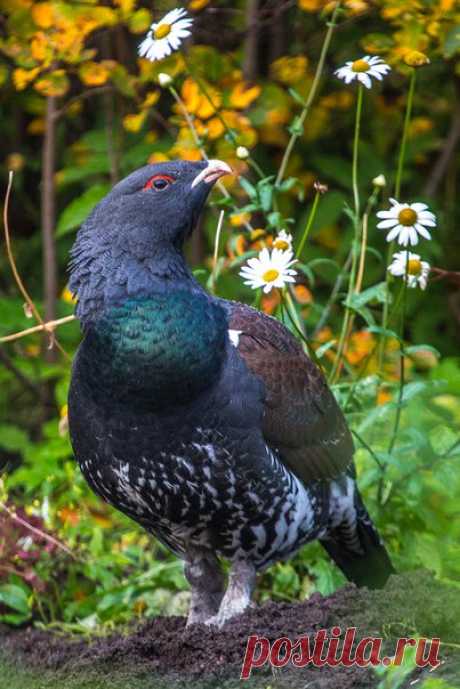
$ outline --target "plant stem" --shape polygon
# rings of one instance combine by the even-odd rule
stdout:
[[[358,175],[358,161],[360,129],[363,98],[363,86],[360,84],[358,88],[353,149],[352,174],[352,182],[354,202],[354,234],[352,246],[352,259],[351,270],[346,301],[345,312],[336,357],[330,378],[331,382],[335,382],[337,377],[340,373],[348,333],[351,311],[349,304],[355,287],[355,281],[359,251],[359,244],[361,224],[360,219],[360,205]]]
[[[409,126],[411,117],[416,80],[416,69],[413,67],[410,79],[409,88],[404,121],[403,131],[398,161],[397,172],[395,182],[395,188],[394,192],[396,200],[399,201],[406,150]]]
[[[395,445],[400,425],[405,381],[405,360],[404,329],[406,306],[406,300],[408,284],[408,257],[406,253],[406,262],[403,289],[402,290],[402,304],[400,328],[400,366],[401,366],[398,397],[394,426],[387,452],[391,454]],[[377,498],[378,496],[378,504],[382,506],[385,472],[386,467],[384,467],[378,485]]]
[[[55,185],[54,181],[56,154],[56,123],[55,119],[56,105],[56,98],[49,96],[46,102],[45,132],[43,141],[42,156],[42,183],[41,206],[41,219],[43,250],[44,302],[44,317],[46,321],[54,320],[56,316],[57,277],[56,254],[54,235],[55,223]],[[46,358],[50,361],[55,359],[55,352],[51,349],[46,349]]]
[[[336,26],[336,19],[340,8],[341,2],[337,2],[330,20],[327,25],[328,26],[317,67],[315,73],[312,85],[306,101],[300,114],[298,119],[299,129],[303,131],[304,123],[312,103],[316,95],[324,66],[325,61],[331,40],[333,32]],[[292,133],[289,141],[284,153],[277,175],[275,182],[275,188],[279,187],[284,177],[289,159],[300,133],[296,131]]]
[[[315,327],[312,338],[315,339],[317,335],[327,322],[329,315],[341,288],[344,278],[350,267],[352,260],[352,250],[350,250],[343,266],[338,274],[329,298],[324,309],[320,319]]]
[[[412,68],[407,99],[401,143],[398,159],[397,170],[395,181],[394,195],[396,200],[399,202],[405,158],[408,134],[413,104],[416,81],[416,69]],[[386,331],[388,323],[389,303],[390,289],[389,291],[390,279],[388,270],[386,273],[386,280],[387,298],[384,304],[382,319],[382,328]],[[382,370],[386,341],[386,336],[383,332],[380,342],[378,358],[378,370]],[[394,248],[394,240],[389,245],[387,255],[387,266],[389,265]]]
[[[214,294],[215,292],[217,277],[217,269],[218,261],[219,245],[222,227],[225,213],[224,210],[221,210],[219,216],[215,237],[214,248],[213,261],[211,277],[211,290]]]
[[[310,350],[303,325],[299,318],[291,296],[287,288],[280,293],[281,295],[282,305],[284,305],[288,316],[296,331],[301,339],[303,348],[306,353],[310,355]]]
[[[303,250],[316,214],[318,204],[320,195],[320,191],[316,191],[312,206],[307,221],[302,237],[298,247],[296,251],[296,256],[300,259]]]

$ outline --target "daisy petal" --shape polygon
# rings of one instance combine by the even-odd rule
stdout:
[[[377,228],[380,229],[386,229],[398,224],[398,220],[395,218],[389,218],[384,220],[383,220],[377,224]]]
[[[431,240],[431,235],[429,231],[422,225],[418,223],[416,223],[415,227],[416,233],[417,231],[420,235],[426,239]]]

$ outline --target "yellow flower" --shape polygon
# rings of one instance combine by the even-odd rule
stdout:
[[[52,4],[48,2],[41,2],[33,5],[31,9],[32,18],[35,24],[41,28],[47,29],[53,26],[55,20],[53,8]]]
[[[427,117],[420,116],[415,118],[410,122],[409,129],[409,136],[412,138],[417,136],[428,132],[432,130],[434,126],[434,121]]]
[[[32,135],[42,135],[45,130],[45,123],[43,118],[35,118],[27,125],[27,132]]]
[[[358,365],[366,357],[372,353],[376,345],[376,341],[373,334],[366,330],[362,330],[354,333],[351,336],[347,347],[346,356],[347,361],[352,365]]]
[[[379,388],[379,390],[377,396],[377,405],[382,405],[388,403],[392,398],[391,392],[387,389],[383,388]]]
[[[105,84],[110,75],[110,71],[104,64],[91,61],[88,61],[79,68],[79,77],[84,84],[88,86],[99,86]]]
[[[31,42],[31,54],[34,59],[39,62],[43,62],[47,57],[50,58],[52,53],[46,36],[44,32],[37,32],[34,36]]]
[[[237,109],[246,109],[260,94],[261,90],[260,86],[249,87],[243,82],[235,86],[230,95],[230,104]]]
[[[30,70],[26,70],[22,68],[18,68],[14,70],[13,75],[13,82],[15,87],[18,91],[23,90],[27,87],[29,83],[33,81],[40,71],[39,67]]]
[[[225,131],[224,126],[221,121],[218,117],[213,117],[208,121],[206,125],[207,131],[207,135],[211,140],[216,139],[223,135]]]
[[[313,301],[313,296],[310,290],[304,285],[299,284],[294,286],[294,291],[295,297],[297,302],[303,305],[307,304],[311,304]]]
[[[213,115],[220,106],[222,101],[222,96],[217,90],[210,86],[206,86],[206,90],[209,98],[203,94],[199,86],[193,79],[189,77],[184,81],[181,92],[182,97],[189,113],[195,114],[202,119],[207,119]]]
[[[149,93],[147,95],[143,102],[141,107],[144,109],[145,108],[149,108],[155,105],[158,101],[160,96],[160,92],[157,90]]]
[[[324,9],[327,3],[327,0],[298,0],[298,4],[299,8],[305,11],[311,12],[315,12]]]
[[[404,57],[404,61],[408,66],[415,67],[420,67],[430,63],[429,58],[423,53],[419,51],[415,50],[411,50],[406,53]]]
[[[149,156],[148,161],[151,164],[153,164],[161,162],[166,162],[170,159],[169,158],[166,154],[160,152],[156,152]]]
[[[276,79],[282,83],[291,85],[296,83],[303,79],[307,71],[308,61],[306,57],[301,55],[302,56],[285,56],[277,59],[270,67],[270,71],[274,79]]]
[[[232,214],[230,217],[230,224],[234,227],[238,227],[244,225],[248,222],[250,221],[250,217],[251,217],[249,212],[242,212],[244,213],[240,213]]]
[[[20,172],[23,168],[25,164],[25,159],[23,155],[17,152],[9,154],[6,160],[6,166],[7,170],[11,170],[15,172]]]
[[[59,69],[49,73],[44,76],[34,84],[35,89],[44,96],[64,96],[68,90],[70,85],[69,80],[64,69]]]
[[[202,9],[209,4],[210,0],[191,0],[188,5],[188,9],[194,11],[198,11]]]
[[[123,14],[129,15],[133,10],[135,5],[135,0],[114,0],[114,4],[116,4],[122,10]]]
[[[130,114],[126,115],[123,119],[123,126],[127,131],[135,133],[139,131],[142,127],[145,121],[147,114],[146,110],[137,114]]]
[[[75,304],[77,300],[70,291],[68,286],[66,286],[61,293],[60,298],[65,302],[71,304]]]

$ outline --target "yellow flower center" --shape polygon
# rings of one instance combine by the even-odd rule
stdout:
[[[280,274],[278,270],[274,269],[268,269],[262,276],[263,280],[268,283],[273,282],[278,278]]]
[[[154,35],[155,39],[162,39],[166,37],[171,32],[171,28],[172,28],[170,24],[164,23],[165,24],[160,24],[154,31]]]
[[[413,226],[417,219],[417,213],[410,208],[406,208],[399,212],[398,219],[399,223],[405,226]]]
[[[351,67],[352,71],[360,73],[365,72],[366,72],[370,69],[370,65],[369,64],[366,60],[360,59],[353,62]]]
[[[278,249],[284,251],[288,249],[289,249],[289,244],[286,240],[278,239],[275,241],[273,246]]]
[[[419,275],[422,269],[421,261],[417,259],[410,259],[407,263],[407,270],[408,274],[413,275]]]

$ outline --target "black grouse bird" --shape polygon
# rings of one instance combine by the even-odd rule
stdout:
[[[355,482],[352,439],[344,418],[319,369],[305,355],[299,343],[280,322],[245,305],[212,297],[196,282],[184,260],[182,250],[195,225],[214,181],[231,171],[226,163],[177,161],[145,166],[123,180],[99,203],[79,231],[72,253],[70,287],[78,299],[76,311],[85,335],[74,361],[69,398],[69,422],[73,449],[86,480],[97,494],[146,528],[185,561],[185,572],[192,591],[188,623],[221,624],[249,606],[257,572],[277,561],[291,556],[304,544],[317,538],[347,577],[359,585],[382,586],[393,569],[378,534],[362,502]],[[218,558],[227,558],[231,564],[226,590]]]

